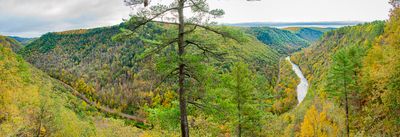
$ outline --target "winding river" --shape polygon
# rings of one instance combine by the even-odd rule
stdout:
[[[306,78],[305,78],[298,65],[297,65],[292,62],[291,63],[290,57],[286,57],[286,61],[287,59],[292,65],[292,69],[295,73],[300,79],[300,82],[297,87],[296,91],[297,93],[298,105],[303,101],[307,93],[309,83],[308,85],[308,82]]]

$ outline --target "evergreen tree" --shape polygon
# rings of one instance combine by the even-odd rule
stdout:
[[[257,110],[256,99],[252,98],[255,96],[255,90],[256,90],[254,82],[255,80],[255,76],[244,62],[234,63],[232,71],[230,74],[228,82],[228,87],[231,92],[231,98],[232,102],[235,106],[235,110],[236,114],[235,118],[237,122],[237,135],[240,137],[244,135],[247,136],[254,136],[257,130],[258,122],[262,119],[258,116],[259,112]]]
[[[227,34],[208,26],[210,25],[210,20],[217,17],[221,17],[224,13],[224,11],[220,9],[215,9],[211,10],[208,5],[207,0],[175,0],[168,4],[158,3],[152,4],[147,0],[125,0],[126,4],[132,7],[135,13],[127,23],[128,25],[127,29],[123,29],[121,34],[116,36],[115,39],[125,38],[129,38],[136,35],[136,31],[143,29],[148,25],[155,22],[160,23],[167,24],[177,28],[175,31],[165,32],[161,33],[163,41],[156,42],[144,38],[143,42],[154,46],[148,50],[147,55],[152,55],[161,51],[167,47],[177,45],[176,55],[177,59],[172,62],[176,65],[166,77],[176,74],[178,79],[178,90],[180,111],[181,129],[182,137],[189,137],[189,130],[187,116],[187,91],[189,79],[196,79],[196,73],[192,66],[190,66],[190,59],[187,48],[190,47],[197,48],[207,54],[215,55],[205,44],[192,39],[188,39],[188,35],[196,31],[195,30],[200,28],[207,31],[221,35],[223,37],[227,37],[234,38]],[[192,17],[185,14],[185,10],[191,10]]]
[[[346,115],[346,128],[347,136],[349,136],[349,93],[353,91],[354,89],[355,82],[354,77],[354,63],[349,56],[348,51],[345,49],[338,51],[333,58],[333,65],[332,65],[328,79],[329,80],[328,87],[331,95],[334,95],[339,97],[344,103]]]

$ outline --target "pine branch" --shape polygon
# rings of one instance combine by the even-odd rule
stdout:
[[[205,46],[202,45],[195,42],[193,41],[187,40],[185,41],[187,44],[191,44],[195,46],[199,49],[203,51],[203,53],[207,58],[208,56],[206,55],[207,53],[213,55],[215,58],[216,56],[216,59],[221,61],[222,60],[221,56],[222,56],[227,53],[217,53],[213,51]]]
[[[176,68],[173,70],[161,79],[156,85],[154,89],[156,89],[164,82],[169,78],[174,75],[177,75],[177,70],[178,72],[179,68]]]
[[[237,43],[241,43],[240,40],[233,36],[232,36],[228,33],[222,32],[216,29],[212,28],[208,26],[198,24],[194,23],[185,23],[185,25],[199,27],[211,32],[212,32],[219,35],[224,38],[228,38],[236,41]],[[172,22],[157,21],[153,21],[151,22],[166,24],[175,25],[179,25],[178,23]]]
[[[177,10],[179,8],[175,7],[172,7],[174,8],[170,8],[163,11],[154,15],[154,16],[145,20],[146,21],[141,22],[135,26],[135,27],[131,29],[133,31],[144,25],[145,25],[150,22],[155,21],[153,20],[168,12],[173,10]]]
[[[148,53],[141,58],[136,60],[136,61],[140,61],[156,53],[158,53],[163,49],[172,44],[177,42],[178,40],[179,39],[174,39],[170,41],[159,46]]]

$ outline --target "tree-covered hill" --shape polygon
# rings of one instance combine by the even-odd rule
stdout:
[[[346,127],[349,127],[350,136],[398,136],[400,127],[398,114],[399,110],[400,101],[398,86],[394,86],[400,84],[398,80],[398,54],[398,36],[399,32],[398,21],[399,10],[394,10],[391,19],[387,22],[379,21],[348,27],[341,28],[325,33],[321,40],[299,52],[295,53],[291,57],[294,63],[298,64],[310,83],[306,99],[297,107],[279,116],[270,119],[269,123],[266,129],[267,135],[290,136],[343,136],[347,135]]]
[[[23,45],[26,45],[35,40],[37,38],[29,38],[14,36],[8,36],[13,39],[14,39]]]
[[[299,50],[308,46],[309,46],[310,43],[311,42],[289,31],[275,28],[265,27],[252,27],[250,28],[246,28],[248,33],[249,33],[255,36],[258,40],[271,47],[271,48],[275,50],[282,55],[289,55],[289,54]]]
[[[366,47],[371,46],[374,40],[382,34],[384,26],[384,22],[380,21],[370,23],[349,27],[340,28],[336,30],[332,31],[326,33],[324,37],[318,42],[298,53],[294,54],[293,58],[295,62],[301,66],[303,72],[308,79],[313,82],[320,82],[328,74],[326,74],[331,66],[333,57],[336,52],[345,47],[355,45],[361,47]],[[315,85],[324,86],[321,84],[317,84]]]
[[[132,9],[129,19],[118,25],[91,29],[81,29],[47,33],[36,39],[0,36],[0,137],[62,137],[178,137],[229,137],[233,136],[244,137],[282,136],[287,137],[355,137],[372,136],[397,137],[400,133],[400,0],[388,0],[392,7],[388,20],[365,23],[337,22],[269,23],[246,23],[229,26],[217,25],[212,20],[223,16],[225,12],[221,9],[211,9],[206,0],[176,0],[164,3],[147,0],[124,0],[125,5]],[[293,27],[278,29],[289,26],[330,25],[352,25],[339,28]],[[7,31],[26,34],[16,29],[18,25]],[[55,25],[67,21],[62,19],[55,22],[46,22]],[[74,8],[75,4],[69,4],[65,9]],[[71,26],[78,22],[68,20]],[[96,14],[95,20],[103,15]],[[27,27],[41,27],[34,24]],[[266,25],[279,28],[261,27]]]
[[[177,126],[176,121],[165,116],[173,117],[177,106],[175,101],[177,96],[175,92],[176,78],[167,78],[170,74],[175,54],[171,51],[177,50],[173,45],[157,53],[153,56],[146,56],[154,51],[148,47],[147,43],[154,43],[163,38],[158,35],[167,35],[168,31],[174,31],[170,25],[152,23],[146,26],[144,30],[138,31],[138,35],[126,40],[114,41],[113,37],[120,33],[121,28],[128,27],[123,24],[116,26],[92,29],[50,33],[44,35],[38,39],[26,46],[19,53],[30,63],[53,77],[70,85],[93,101],[125,113],[148,118],[156,125],[175,131]],[[233,111],[229,105],[224,108],[225,104],[234,100],[221,100],[215,95],[231,98],[230,93],[221,94],[220,92],[228,89],[227,80],[231,79],[230,74],[233,66],[238,62],[245,62],[246,66],[254,75],[252,84],[255,88],[254,93],[261,96],[254,101],[259,103],[258,109],[264,107],[261,103],[269,94],[276,81],[279,56],[277,52],[259,41],[253,36],[242,32],[240,29],[232,27],[216,27],[214,28],[235,35],[236,40],[219,38],[217,34],[199,30],[189,36],[187,40],[195,40],[213,46],[206,50],[211,50],[214,54],[206,54],[196,49],[191,48],[187,50],[192,51],[191,64],[196,71],[196,84],[190,85],[189,99],[194,105],[189,105],[190,115],[197,120],[201,120],[205,114],[218,119],[205,122],[211,124],[215,123],[219,124],[230,117],[221,118],[219,113],[211,113],[207,111],[197,110],[197,103],[208,104],[207,106],[220,106],[227,111]],[[220,128],[217,133],[208,131],[216,126],[211,126],[201,131],[215,134],[223,132]],[[164,120],[170,120],[166,124]],[[144,43],[142,38],[146,38]],[[256,110],[263,113],[267,112]]]
[[[335,30],[335,28],[327,28],[309,27],[289,27],[287,28],[283,28],[284,30],[288,30],[300,37],[307,40],[311,43],[318,41],[323,35],[326,32],[333,30]]]
[[[350,27],[344,27],[333,31],[327,32],[321,40],[315,44],[293,55],[291,60],[300,65],[303,72],[311,83],[306,102],[298,109],[291,114],[300,116],[294,126],[292,130],[297,132],[298,135],[307,136],[333,135],[334,136],[347,134],[346,128],[348,127],[350,136],[398,136],[400,127],[399,120],[399,112],[400,100],[398,87],[394,85],[399,85],[398,76],[398,46],[399,22],[398,17],[400,14],[398,9],[393,11],[391,18],[388,22],[378,21]],[[316,129],[321,132],[316,132],[310,129]],[[319,119],[312,119],[315,117]]]
[[[302,28],[304,29],[300,29],[297,33],[296,31],[296,35],[311,42],[313,42],[319,40],[323,34],[323,32],[308,28]]]
[[[337,29],[338,28],[324,27],[326,28],[322,27],[288,27],[286,28],[282,28],[282,29],[290,31],[295,33],[303,29],[311,29],[317,31],[324,32],[322,33],[330,31]],[[356,23],[355,25],[357,25]]]
[[[46,74],[36,69],[25,61],[23,58],[17,55],[8,47],[2,45],[10,45],[4,42],[0,42],[0,121],[0,135],[3,136],[89,136],[139,136],[143,132],[132,126],[126,126],[123,120],[111,118],[105,118],[103,113],[99,113],[94,107],[89,105],[85,102],[73,95],[73,91],[65,86],[57,80],[51,78]]]
[[[11,48],[12,50],[16,52],[20,50],[22,47],[22,46],[19,42],[12,38],[0,35],[0,44],[1,44],[5,47]]]

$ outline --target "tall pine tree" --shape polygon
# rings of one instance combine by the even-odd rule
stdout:
[[[226,81],[228,85],[227,86],[230,91],[231,97],[231,101],[235,106],[235,114],[236,112],[235,120],[237,124],[236,129],[236,133],[238,137],[245,136],[257,136],[257,126],[260,126],[259,121],[262,119],[259,116],[259,111],[256,104],[255,94],[256,88],[254,83],[255,79],[255,75],[254,75],[246,64],[242,62],[234,63],[232,71],[229,75],[229,77]]]
[[[150,38],[142,37],[142,41],[145,45],[149,45],[144,56],[145,57],[156,54],[169,47],[174,50],[174,56],[175,58],[170,61],[174,66],[171,65],[171,71],[164,77],[176,76],[177,80],[179,100],[180,116],[182,137],[189,137],[189,129],[187,115],[187,99],[188,83],[192,81],[196,81],[196,70],[191,65],[190,61],[191,50],[187,48],[193,48],[202,51],[206,54],[215,55],[212,49],[210,49],[208,45],[197,40],[189,39],[190,34],[193,34],[196,30],[200,29],[204,31],[217,34],[223,37],[234,39],[234,37],[228,33],[223,32],[211,26],[210,20],[224,15],[224,11],[220,9],[210,9],[206,0],[175,0],[167,2],[160,2],[152,3],[148,0],[124,0],[126,4],[132,8],[134,12],[130,20],[126,22],[127,26],[120,34],[114,37],[114,39],[123,39],[130,38],[137,35],[137,31],[143,31],[149,25],[156,23],[166,24],[173,28],[169,31],[161,32],[161,41],[154,41],[151,36]]]
[[[333,60],[333,64],[331,68],[330,72],[328,76],[328,88],[329,92],[331,95],[339,97],[340,102],[342,102],[345,107],[346,117],[346,129],[347,135],[348,137],[350,133],[349,120],[349,98],[350,92],[353,92],[355,88],[354,89],[355,82],[356,82],[354,78],[355,72],[354,66],[355,64],[352,60],[352,59],[349,55],[348,49],[344,49],[339,51],[334,55]]]

